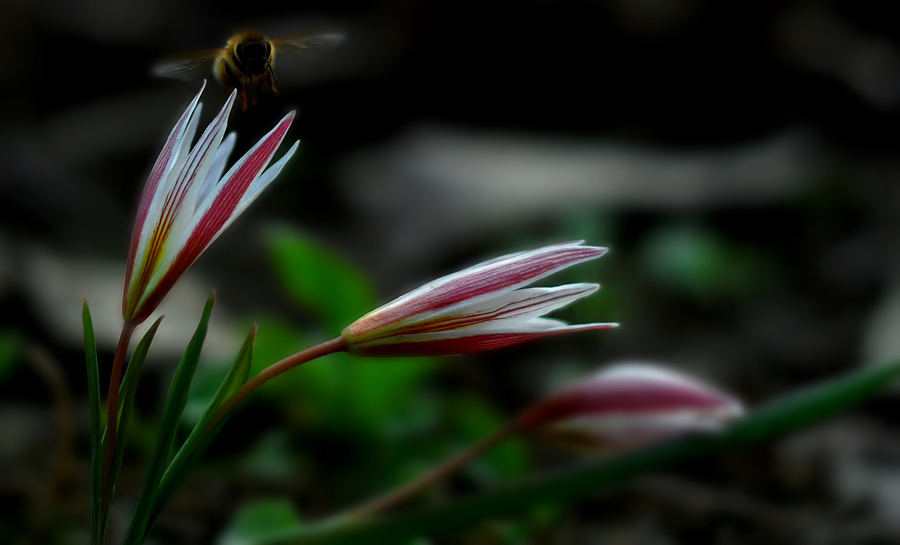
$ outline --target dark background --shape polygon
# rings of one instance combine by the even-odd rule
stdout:
[[[250,323],[260,323],[259,366],[334,334],[357,309],[345,293],[370,290],[372,307],[437,276],[491,256],[579,237],[612,249],[602,260],[560,274],[559,281],[601,281],[604,290],[558,315],[570,321],[619,321],[619,330],[577,335],[481,355],[411,363],[352,360],[316,362],[248,402],[157,526],[159,543],[214,543],[233,523],[235,513],[256,501],[276,499],[306,519],[321,517],[408,478],[486,432],[557,385],[617,359],[658,360],[728,388],[753,406],[838,373],[888,360],[900,351],[898,104],[900,100],[900,26],[888,2],[721,2],[694,0],[475,2],[203,2],[8,0],[0,5],[0,403],[0,532],[11,543],[79,543],[87,528],[87,406],[80,341],[81,295],[93,304],[102,361],[110,362],[119,326],[118,306],[132,214],[143,182],[170,126],[201,84],[151,78],[153,62],[180,51],[220,47],[233,32],[254,27],[273,37],[311,29],[336,28],[348,34],[344,44],[316,59],[276,58],[280,94],[262,93],[258,107],[231,115],[241,154],[291,108],[300,112],[288,138],[303,140],[299,153],[264,196],[202,258],[172,296],[147,372],[113,517],[113,532],[128,518],[169,375],[212,285],[220,298],[207,351],[212,366],[229,360]],[[435,539],[440,543],[893,543],[900,538],[900,438],[897,394],[888,392],[855,412],[772,444],[672,469],[608,494]],[[547,448],[519,441],[465,471],[422,505],[575,460]],[[355,285],[291,284],[314,268],[331,279],[330,259]],[[205,123],[223,102],[227,93],[211,80],[203,97]]]

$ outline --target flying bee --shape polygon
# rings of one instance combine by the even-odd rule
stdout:
[[[330,49],[343,41],[344,35],[338,32],[302,33],[271,39],[256,31],[245,31],[231,36],[224,48],[187,52],[166,57],[153,67],[153,73],[158,76],[189,80],[195,78],[211,65],[213,75],[224,87],[237,88],[240,92],[245,112],[249,104],[256,106],[260,89],[264,84],[277,94],[275,86],[278,82],[274,69],[276,53],[312,57],[317,53]]]

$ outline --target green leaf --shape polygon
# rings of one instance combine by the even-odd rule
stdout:
[[[221,404],[249,379],[252,364],[253,346],[257,327],[253,327],[248,335],[233,364],[206,410],[174,457],[171,463],[163,476],[150,508],[150,515],[145,534],[156,520],[165,504],[183,481],[189,471],[197,462],[227,420],[227,417],[212,425],[214,414]]]
[[[84,299],[82,316],[83,320],[85,358],[86,362],[88,393],[89,401],[91,448],[91,477],[90,481],[91,497],[91,544],[96,545],[101,545],[102,541],[103,527],[101,514],[103,510],[101,504],[102,455],[101,444],[101,408],[99,378],[99,369],[96,344],[92,320],[90,310],[86,299]]]
[[[111,475],[111,482],[116,482],[124,453],[126,433],[132,412],[141,373],[151,344],[163,317],[156,320],[137,345],[126,369],[119,391],[119,400],[118,423],[117,427],[118,437]]]
[[[619,485],[641,475],[687,460],[706,456],[771,439],[830,417],[870,397],[900,375],[900,360],[886,365],[862,370],[776,400],[750,414],[719,434],[674,440],[608,461],[602,461],[530,479],[437,508],[391,517],[350,524],[323,523],[288,532],[275,537],[254,541],[255,545],[326,545],[365,543],[389,543],[421,535],[460,530],[483,520],[514,513],[551,502],[569,501]]]
[[[172,381],[163,411],[158,438],[151,457],[131,522],[122,543],[136,545],[142,543],[149,528],[154,501],[160,481],[167,467],[179,421],[187,399],[192,378],[198,362],[207,331],[210,316],[215,300],[215,293],[207,301],[199,324],[179,364]]]
[[[265,242],[273,261],[280,280],[288,295],[298,304],[311,312],[322,321],[330,335],[336,335],[345,327],[374,308],[375,301],[373,288],[365,276],[349,263],[297,231],[286,228],[277,228],[266,233]]]
[[[343,353],[333,355],[327,365],[312,365],[307,368],[302,379],[309,381],[309,395],[314,395],[319,402],[331,404],[330,418],[344,420],[353,427],[347,430],[356,433],[378,433],[400,413],[415,405],[423,383],[438,369],[433,360],[426,358],[361,358]]]
[[[12,329],[0,330],[0,382],[3,382],[15,369],[23,360],[24,344],[24,339],[20,331]]]
[[[308,428],[326,427],[356,439],[361,434],[376,433],[399,415],[405,415],[421,393],[424,383],[438,370],[434,360],[426,358],[380,358],[376,360],[340,354],[330,355],[328,363],[305,365],[302,370],[290,371],[263,386],[258,393],[267,399],[277,401],[279,407],[287,413],[301,417]],[[272,319],[261,319],[260,332],[254,351],[257,372],[267,365],[301,349],[308,344],[294,326]]]
[[[218,540],[218,545],[249,545],[267,537],[297,528],[302,526],[300,517],[289,500],[261,500],[245,507],[240,511]]]

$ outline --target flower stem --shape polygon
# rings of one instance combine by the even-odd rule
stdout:
[[[127,320],[123,325],[118,342],[111,370],[107,406],[107,419],[104,458],[102,469],[101,490],[101,511],[100,518],[101,536],[105,534],[107,523],[114,479],[112,474],[117,442],[117,434],[119,399],[119,390],[124,369],[127,350],[137,324]]]
[[[371,500],[338,515],[328,522],[337,523],[342,523],[369,517],[392,507],[410,498],[451,474],[466,464],[517,432],[519,428],[515,420],[465,449],[416,479],[392,491]]]

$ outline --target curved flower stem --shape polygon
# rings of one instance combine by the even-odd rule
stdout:
[[[518,421],[513,421],[465,449],[416,479],[394,490],[335,516],[330,522],[337,523],[342,523],[369,517],[394,506],[410,498],[453,473],[461,467],[479,456],[499,443],[513,435],[519,430]]]
[[[251,378],[238,389],[219,406],[207,428],[206,434],[212,430],[235,408],[247,397],[266,382],[287,371],[302,364],[329,354],[345,351],[347,347],[343,336],[331,340],[312,347],[287,357],[267,367]]]
[[[125,364],[126,353],[137,324],[127,320],[123,325],[118,342],[111,370],[107,406],[106,440],[101,483],[101,535],[105,534],[114,478],[112,474],[116,449],[119,400],[119,390]]]

